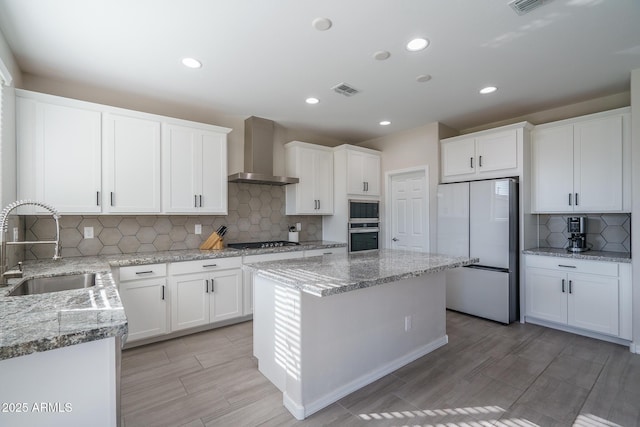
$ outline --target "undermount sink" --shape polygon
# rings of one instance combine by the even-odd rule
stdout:
[[[38,294],[85,288],[95,286],[95,273],[86,273],[84,274],[62,275],[58,276],[27,279],[18,285],[8,296],[17,296]]]

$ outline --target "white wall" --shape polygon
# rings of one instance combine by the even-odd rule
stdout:
[[[636,166],[632,170],[632,198],[633,200],[631,221],[632,219],[632,248],[640,249],[640,168],[636,165],[640,165],[640,69],[632,70],[631,77],[631,96],[632,118],[632,164]],[[640,354],[640,258],[637,253],[632,257],[633,297],[633,342],[635,346],[635,352]]]

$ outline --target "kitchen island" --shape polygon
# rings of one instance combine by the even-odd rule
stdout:
[[[245,265],[254,272],[254,351],[260,371],[283,392],[283,404],[298,419],[303,419],[352,392],[378,379],[447,343],[445,303],[445,270],[478,262],[470,258],[390,250],[348,255],[332,255]]]

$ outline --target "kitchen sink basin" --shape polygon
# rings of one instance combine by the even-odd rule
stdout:
[[[86,273],[84,274],[62,275],[58,276],[26,279],[7,296],[17,296],[38,294],[85,288],[95,286],[95,273]]]

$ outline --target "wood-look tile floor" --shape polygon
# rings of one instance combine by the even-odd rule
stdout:
[[[185,426],[358,426],[367,427],[390,426],[506,426],[513,427],[536,426],[640,426],[640,355],[634,355],[625,347],[529,324],[502,325],[453,312],[447,312],[448,344],[333,404],[303,421],[296,421],[282,405],[282,395],[257,369],[257,362],[252,355],[252,323],[248,322],[123,351],[121,389],[123,427]]]

